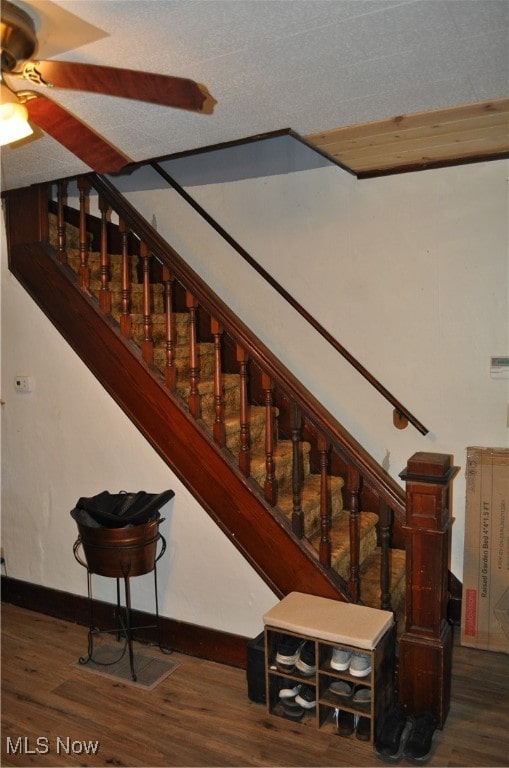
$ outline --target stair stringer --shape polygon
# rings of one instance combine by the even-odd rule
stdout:
[[[317,560],[315,551],[306,540],[299,540],[254,489],[255,482],[246,478],[210,440],[205,430],[168,391],[157,373],[146,364],[134,342],[127,341],[118,333],[112,319],[98,312],[94,298],[74,287],[75,277],[70,268],[57,263],[52,249],[46,242],[10,243],[9,269],[84,363],[162,458],[271,589],[279,596],[298,591],[348,601],[346,586],[340,577],[324,568]]]

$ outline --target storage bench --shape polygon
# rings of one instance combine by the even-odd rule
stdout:
[[[392,704],[394,692],[394,662],[395,628],[393,614],[389,612],[293,591],[263,616],[265,639],[266,695],[268,712],[272,715],[287,717],[288,713],[279,696],[280,689],[298,685],[309,686],[314,692],[317,705],[306,710],[301,722],[316,727],[336,731],[338,718],[342,712],[349,712],[369,720],[369,742],[373,743],[377,734],[377,727],[382,715]],[[316,668],[313,674],[305,675],[296,668],[290,671],[276,666],[276,653],[282,641],[309,642],[314,650]],[[359,652],[370,659],[371,670],[366,676],[351,675],[350,669],[338,670],[330,666],[334,649],[354,654]],[[353,701],[353,696],[338,695],[338,681],[344,681],[354,690],[361,688],[372,693],[366,702]]]

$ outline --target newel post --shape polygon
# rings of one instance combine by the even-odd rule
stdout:
[[[400,641],[398,685],[400,703],[410,715],[428,711],[434,715],[440,728],[444,723],[449,709],[452,659],[452,628],[447,619],[448,591],[448,575],[450,556],[450,532],[452,520],[450,516],[451,482],[458,468],[452,466],[450,455],[419,452],[412,456],[400,476],[406,483],[406,523],[404,527],[406,543],[406,615],[405,630]]]

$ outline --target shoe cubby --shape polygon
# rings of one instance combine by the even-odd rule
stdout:
[[[310,642],[310,637],[288,633],[282,633],[266,628],[265,632],[266,684],[268,713],[304,724],[316,726],[316,706],[310,706],[310,702],[306,701],[305,706],[295,707],[290,704],[304,689],[310,689],[314,696],[315,702],[317,693],[316,682],[316,671],[311,674],[305,674],[296,667],[283,668],[277,661],[278,649],[283,641],[286,645],[294,640],[297,649]],[[299,688],[295,696],[281,696],[281,692]],[[316,654],[316,646],[313,641],[313,650]]]
[[[267,707],[269,714],[340,735],[345,738],[353,738],[373,744],[377,735],[377,725],[393,702],[395,629],[391,613],[299,593],[291,593],[264,616],[265,652]],[[299,663],[301,653],[304,660]]]

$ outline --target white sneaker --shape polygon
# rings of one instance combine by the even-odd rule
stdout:
[[[316,670],[315,655],[315,645],[313,641],[307,641],[300,649],[295,665],[296,669],[304,676],[310,676],[314,674]]]
[[[297,695],[295,699],[296,703],[305,709],[311,709],[316,706],[316,697],[315,692],[313,687],[307,686],[303,686],[300,691]]]
[[[346,670],[349,668],[352,657],[352,653],[340,648],[334,648],[332,653],[331,664],[331,668],[340,671]]]
[[[357,677],[364,677],[370,674],[371,670],[371,660],[370,656],[364,654],[358,653],[353,653],[349,667],[349,672],[352,676]]]
[[[302,685],[300,684],[294,684],[293,681],[287,680],[283,682],[283,687],[280,689],[278,694],[280,699],[289,699],[294,698],[300,692]]]

